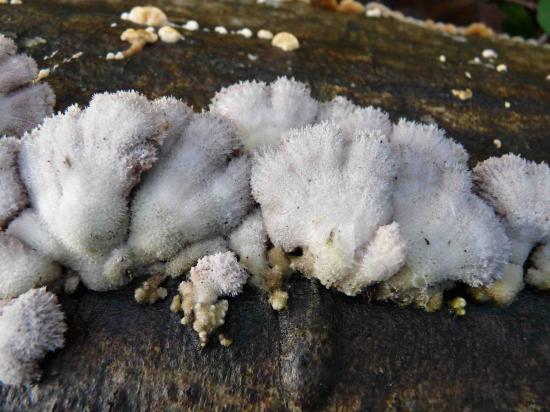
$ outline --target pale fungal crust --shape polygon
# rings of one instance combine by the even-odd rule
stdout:
[[[113,289],[125,283],[126,252],[121,248],[126,238],[129,227],[129,213],[128,197],[140,180],[141,173],[151,167],[157,158],[157,148],[167,135],[167,122],[163,112],[143,96],[133,92],[120,92],[113,94],[96,94],[88,107],[84,109],[72,105],[66,112],[47,119],[41,127],[24,136],[19,153],[18,162],[22,179],[27,189],[32,209],[12,222],[9,229],[27,244],[78,272],[87,287],[98,290]],[[90,179],[90,170],[94,173],[94,179]]]
[[[137,292],[138,300],[151,301],[163,296],[152,294],[166,276],[178,276],[185,272],[199,259],[208,254],[227,251],[227,242],[223,239],[242,219],[250,207],[249,168],[246,156],[233,156],[238,146],[233,127],[228,121],[214,114],[193,114],[188,106],[174,98],[163,98],[153,102],[134,92],[120,92],[115,94],[96,95],[88,108],[83,110],[75,106],[52,118],[23,138],[18,156],[18,164],[32,207],[21,212],[9,225],[6,236],[25,243],[18,249],[6,249],[8,254],[18,253],[11,261],[20,266],[31,252],[49,261],[59,262],[78,273],[87,287],[97,290],[115,289],[137,275],[159,275],[161,280],[154,285]],[[8,284],[0,292],[12,295],[47,280],[41,271],[30,273],[24,288],[15,290]],[[6,181],[6,191],[15,196],[25,195],[21,190]],[[13,182],[13,163],[6,162],[6,171]],[[142,177],[142,173],[153,166],[158,159],[158,166]],[[10,217],[19,212],[22,205],[10,210]],[[10,146],[9,159],[15,156],[14,147]],[[94,170],[95,180],[89,181],[90,170]],[[11,265],[3,265],[8,272]]]
[[[374,18],[378,18],[382,16],[382,12],[380,8],[376,8],[371,6],[372,7],[368,8],[366,6],[366,16],[369,17]],[[369,6],[370,3],[366,5]]]
[[[34,82],[38,75],[38,69],[35,61],[29,56],[17,54],[17,47],[12,40],[0,34],[0,138],[4,135],[20,136],[25,132],[38,125],[46,117],[52,114],[55,98],[53,91],[46,83]]]
[[[207,344],[210,334],[224,323],[225,315],[228,309],[228,300],[217,300],[221,296],[234,296],[241,292],[243,286],[246,282],[248,274],[239,264],[233,252],[225,252],[203,257],[190,271],[190,280],[182,282],[179,287],[180,297],[172,299],[171,310],[176,313],[183,309],[182,324],[191,325],[199,337],[200,343],[203,347]],[[230,343],[224,339],[219,340],[224,345]]]
[[[144,303],[153,304],[160,299],[164,299],[167,295],[167,289],[159,287],[167,277],[171,277],[176,278],[189,271],[196,263],[200,258],[229,250],[226,239],[220,237],[196,242],[184,248],[166,263],[156,263],[146,268],[135,268],[135,273],[140,274],[145,274],[151,271],[155,273],[136,290],[134,295],[135,299],[138,303]]]
[[[240,264],[252,275],[251,280],[256,286],[263,287],[264,275],[270,268],[267,256],[267,247],[268,237],[264,227],[260,210],[258,209],[246,217],[239,227],[231,233],[229,241],[229,246],[239,257]]]
[[[496,59],[498,58],[498,54],[492,49],[484,49],[482,52],[482,57],[486,59]]]
[[[189,20],[181,27],[184,29],[190,31],[195,31],[199,29],[199,23],[193,20]]]
[[[13,298],[62,276],[60,264],[69,269],[62,281],[68,294],[76,289],[80,278],[89,289],[115,290],[135,276],[150,276],[135,293],[137,301],[151,303],[168,296],[161,284],[167,276],[179,276],[191,269],[190,279],[182,283],[169,308],[175,313],[184,312],[183,323],[192,324],[203,346],[224,321],[229,302],[219,297],[238,294],[250,273],[252,282],[267,292],[270,305],[277,310],[285,309],[288,300],[283,281],[294,270],[349,295],[356,295],[375,284],[377,297],[434,311],[443,305],[443,292],[460,281],[468,285],[474,298],[506,304],[523,288],[523,268],[531,251],[538,246],[524,280],[541,289],[550,288],[550,168],[509,155],[483,162],[475,168],[475,194],[466,151],[436,127],[404,121],[392,126],[386,112],[370,107],[359,107],[341,96],[323,104],[314,100],[305,84],[282,77],[273,83],[243,82],[221,90],[211,102],[210,112],[194,113],[190,107],[173,97],[150,101],[134,91],[95,95],[87,109],[73,106],[24,135],[22,139],[0,138],[0,298]],[[456,316],[464,315],[466,302],[460,297],[447,303]],[[0,55],[14,54],[14,43],[0,41]],[[10,368],[10,381],[31,372]],[[30,367],[9,361],[7,368]],[[218,335],[222,346],[231,340]]]
[[[247,81],[232,85],[219,91],[214,97],[210,105],[210,110],[228,118],[236,125],[239,137],[245,149],[249,152],[255,151],[263,146],[275,144],[280,140],[281,134],[292,128],[304,126],[314,121],[318,110],[318,103],[311,97],[309,88],[304,84],[293,79],[281,77],[269,85],[263,82]]]
[[[379,289],[377,298],[395,300],[402,304],[412,304],[429,309],[435,308],[437,302],[441,302],[442,291],[458,281],[474,286],[488,285],[500,277],[501,271],[508,258],[509,244],[504,228],[495,215],[494,211],[472,192],[472,179],[466,163],[468,157],[464,148],[446,137],[443,131],[434,126],[422,125],[402,120],[394,127],[391,140],[397,154],[399,167],[393,198],[394,213],[393,218],[399,223],[402,236],[408,247],[404,269],[397,275],[389,279]]]
[[[168,19],[165,13],[159,8],[151,6],[137,6],[133,7],[129,13],[123,14],[122,19],[130,21],[134,23],[146,26],[154,26],[158,27],[163,26],[169,23]]]
[[[260,29],[257,33],[257,37],[260,39],[267,40],[271,40],[273,37],[274,36],[272,32],[268,30],[264,29]]]
[[[455,298],[449,302],[449,306],[452,312],[458,316],[464,316],[466,313],[466,309],[467,304],[466,300],[462,297],[461,298],[460,296]]]
[[[218,337],[219,341],[222,346],[227,347],[231,346],[233,342],[233,340],[226,337],[222,334],[219,334]]]
[[[291,33],[285,32],[280,32],[275,35],[272,40],[272,45],[286,52],[294,51],[299,49],[300,45],[299,41],[295,35]]]
[[[155,304],[158,300],[162,300],[166,298],[168,293],[166,289],[160,286],[165,277],[162,275],[154,275],[147,280],[142,283],[141,287],[135,290],[134,297],[137,303],[142,303]]]
[[[546,290],[550,289],[550,243],[539,247],[532,256],[533,267],[529,268],[525,277],[525,282],[542,290]]]
[[[30,383],[38,379],[41,373],[38,363],[47,353],[63,347],[66,328],[63,313],[55,295],[42,289],[32,289],[17,298],[10,301],[4,301],[0,309],[0,380],[5,384],[16,385]]]
[[[238,34],[246,38],[251,38],[253,35],[252,31],[248,28],[244,28],[239,30],[238,29],[237,34]]]
[[[137,266],[142,267],[166,260],[174,277],[178,265],[182,271],[186,269],[183,264],[190,254],[185,249],[198,242],[205,242],[227,234],[240,223],[251,203],[248,160],[245,156],[229,158],[238,145],[234,135],[234,128],[226,119],[210,113],[192,114],[188,107],[172,99],[163,100],[163,107],[169,118],[171,126],[168,137],[160,153],[159,162],[144,178],[134,197],[128,247],[131,258]],[[212,244],[204,244],[208,249]],[[170,263],[173,258],[178,262]]]
[[[270,268],[264,275],[264,279],[263,283],[265,288],[269,294],[269,302],[273,309],[279,311],[287,308],[288,294],[283,288],[283,282],[287,276],[291,273],[291,268],[290,261],[281,247],[274,247],[268,251],[268,257]]]
[[[271,248],[268,252],[268,236],[263,224],[263,220],[259,208],[247,217],[237,229],[230,235],[229,246],[240,258],[239,262],[251,275],[250,279],[251,283],[267,292],[269,297],[268,299],[274,310],[281,310],[287,307],[288,293],[283,290],[283,283],[285,279],[290,273],[290,262],[288,258],[280,247]]]
[[[451,91],[453,96],[454,96],[464,101],[465,100],[471,99],[473,97],[473,93],[471,89],[467,88],[468,89],[452,89]]]
[[[71,294],[75,292],[78,288],[80,284],[80,278],[77,273],[73,275],[69,276],[65,279],[63,286],[63,291],[67,294]]]
[[[506,72],[508,70],[507,65],[503,64],[500,64],[496,66],[496,71],[499,72]]]
[[[498,158],[490,158],[477,165],[474,170],[477,184],[481,194],[502,218],[511,241],[511,253],[509,263],[510,268],[506,269],[504,277],[495,284],[488,292],[499,304],[509,304],[523,286],[523,267],[531,251],[537,244],[542,243],[544,248],[550,238],[550,183],[550,167],[545,163],[539,164],[525,160],[516,155],[508,154]],[[534,258],[539,257],[534,262],[539,272],[530,272],[538,274],[535,283],[543,283],[538,277],[542,272],[549,272],[544,256],[537,253]]]
[[[40,81],[46,78],[50,75],[51,70],[48,68],[46,69],[41,69],[38,73],[36,78],[35,81]]]
[[[379,132],[387,136],[390,132],[392,127],[388,114],[379,109],[372,107],[359,107],[346,98],[339,96],[328,102],[320,103],[311,97],[309,88],[304,84],[293,79],[280,78],[270,84],[266,84],[262,82],[242,82],[223,89],[215,95],[210,106],[211,111],[218,113],[230,119],[237,127],[240,139],[246,151],[253,153],[265,146],[275,145],[280,141],[282,134],[287,132],[291,129],[325,121],[334,122],[343,132],[349,139],[359,130],[370,132]]]
[[[176,43],[184,38],[183,37],[177,30],[172,27],[168,26],[163,26],[163,27],[159,29],[158,34],[162,42],[169,43]]]
[[[120,52],[122,54],[122,58],[128,58],[132,56],[141,51],[146,44],[151,44],[157,42],[159,36],[155,33],[147,30],[139,29],[130,29],[125,30],[121,35],[120,40],[130,43],[130,47],[124,51]],[[117,52],[115,55],[115,59],[120,59]]]
[[[256,157],[253,165],[251,182],[253,195],[261,207],[266,230],[273,244],[288,252],[301,248],[303,256],[293,258],[292,267],[308,276],[318,278],[325,287],[334,287],[349,295],[356,295],[369,284],[390,276],[398,270],[403,262],[402,244],[399,240],[397,226],[395,236],[384,237],[390,244],[375,240],[377,231],[392,221],[391,195],[396,169],[387,138],[379,133],[358,132],[352,139],[346,139],[343,132],[333,124],[322,123],[289,132],[278,146],[265,151]],[[373,257],[377,259],[380,264],[376,264]]]
[[[18,296],[32,288],[44,285],[58,278],[61,274],[61,268],[43,255],[25,244],[18,239],[4,232],[0,231],[0,267],[0,299],[13,298]]]
[[[227,242],[224,238],[220,237],[196,242],[184,248],[166,263],[164,271],[166,275],[175,278],[180,276],[188,271],[203,256],[212,255],[219,252],[225,252],[229,250]]]
[[[20,212],[24,208],[27,203],[26,191],[21,181],[18,173],[16,160],[20,142],[17,138],[0,137],[0,230]]]
[[[342,96],[338,96],[328,102],[319,104],[319,111],[315,121],[318,122],[328,121],[333,122],[344,132],[345,136],[351,139],[357,131],[378,132],[385,136],[389,136],[392,129],[392,125],[387,113],[380,109],[371,106],[365,107],[361,107],[354,104],[349,100]]]

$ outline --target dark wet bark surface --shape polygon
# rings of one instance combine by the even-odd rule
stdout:
[[[550,300],[548,294],[526,289],[509,308],[469,304],[465,318],[455,318],[444,309],[435,314],[368,301],[368,296],[349,298],[297,277],[289,284],[289,310],[279,313],[272,311],[264,295],[250,286],[231,302],[223,332],[235,341],[228,349],[213,342],[201,351],[195,334],[168,310],[169,300],[150,306],[138,306],[133,299],[134,285],[112,293],[96,293],[80,289],[74,296],[60,296],[70,325],[65,348],[44,359],[42,383],[19,388],[0,386],[0,410],[96,411],[155,410],[285,410],[297,408],[323,410],[541,411],[550,409]],[[127,47],[117,39],[124,28],[132,26],[117,17],[131,7],[121,2],[87,5],[66,1],[29,0],[23,6],[0,6],[0,31],[15,38],[22,50],[36,58],[40,67],[60,66],[48,78],[58,97],[57,110],[74,103],[86,103],[94,92],[133,88],[153,97],[170,94],[183,98],[200,110],[220,87],[245,79],[271,80],[282,74],[308,82],[317,98],[329,99],[340,93],[362,105],[373,104],[388,110],[394,120],[401,117],[438,123],[470,150],[472,162],[510,151],[538,161],[550,159],[550,83],[544,80],[550,72],[550,51],[538,47],[469,37],[466,42],[392,20],[339,15],[291,3],[276,9],[263,5],[166,0],[159,2],[173,21],[197,20],[204,28],[222,25],[230,29],[292,31],[303,44],[297,52],[283,53],[265,41],[201,31],[185,32],[186,40],[175,45],[156,43],[127,61],[105,61],[106,53]],[[508,68],[506,73],[467,63],[487,47],[495,49]],[[451,88],[473,90],[473,99],[461,101],[451,95]],[[40,35],[47,43],[25,49],[25,41]],[[82,58],[62,62],[82,50]],[[178,282],[172,281],[168,287],[173,295]],[[495,148],[494,138],[502,141],[502,149]],[[448,61],[444,64],[437,59],[443,53]]]

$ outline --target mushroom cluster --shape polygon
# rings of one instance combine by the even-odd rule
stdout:
[[[512,155],[489,159],[469,171],[466,151],[437,127],[402,120],[393,125],[384,111],[371,107],[359,107],[341,96],[325,103],[314,100],[305,84],[283,77],[270,84],[246,81],[221,90],[212,100],[209,110],[198,114],[174,97],[151,101],[136,92],[98,93],[86,108],[74,106],[50,118],[21,138],[0,138],[0,298],[11,299],[64,277],[67,290],[74,290],[77,277],[91,290],[115,290],[138,276],[150,276],[136,292],[136,301],[150,304],[169,295],[161,285],[165,278],[190,274],[189,280],[183,282],[171,305],[174,312],[183,311],[183,323],[192,325],[203,345],[224,320],[229,303],[220,297],[237,295],[247,280],[266,291],[273,309],[284,309],[288,297],[283,280],[295,271],[353,297],[373,286],[376,298],[436,311],[443,304],[443,292],[458,282],[468,285],[475,297],[509,304],[523,285],[523,268],[532,249],[538,248],[524,280],[540,288],[550,287],[550,168]],[[461,298],[454,303],[457,314],[465,314],[465,300]],[[229,344],[230,340],[220,335],[220,343]]]

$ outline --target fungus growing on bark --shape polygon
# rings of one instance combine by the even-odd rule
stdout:
[[[184,38],[179,31],[178,31],[172,27],[168,26],[163,26],[158,32],[158,36],[159,36],[162,42],[169,43],[175,43],[183,39]]]
[[[261,207],[266,230],[273,244],[288,252],[298,248],[303,249],[303,256],[292,258],[292,266],[306,275],[318,279],[327,287],[334,287],[349,295],[355,295],[371,283],[386,279],[399,269],[404,259],[404,246],[400,239],[397,225],[390,225],[392,213],[391,197],[396,171],[396,167],[387,138],[381,134],[358,132],[351,140],[345,138],[342,131],[329,122],[291,131],[284,137],[280,145],[265,151],[255,158],[252,170],[252,189],[254,197]]]
[[[38,125],[44,118],[52,113],[55,102],[55,97],[51,88],[45,83],[34,82],[38,75],[38,69],[35,61],[29,56],[17,54],[17,47],[12,40],[0,34],[0,137],[4,135],[18,136]]]
[[[139,183],[142,172],[150,168],[156,160],[158,147],[166,135],[167,123],[161,108],[134,92],[120,92],[95,95],[87,109],[71,106],[66,112],[47,119],[42,126],[25,135],[22,140],[18,160],[21,176],[27,190],[31,207],[11,223],[8,231],[44,255],[77,271],[87,286],[97,290],[113,289],[125,283],[126,252],[121,247],[125,241],[129,225],[129,212],[128,198],[134,187]]]
[[[251,81],[241,82],[222,89],[213,98],[209,110],[229,118],[237,127],[238,135],[245,149],[251,152],[263,146],[277,143],[280,139],[282,133],[294,128],[304,126],[314,121],[318,108],[318,103],[311,97],[309,88],[304,84],[295,80],[282,77],[269,85],[263,82]]]
[[[535,285],[543,286],[548,283],[547,277],[550,272],[550,267],[548,259],[547,245],[550,238],[550,169],[547,164],[528,161],[516,155],[508,154],[498,158],[490,158],[477,165],[474,170],[477,184],[481,194],[495,209],[502,219],[511,242],[511,255],[505,269],[503,278],[487,290],[488,295],[499,304],[507,304],[511,302],[519,291],[523,288],[523,267],[532,249],[538,244],[544,244],[535,254],[533,259],[535,266],[528,274],[529,281]]]
[[[142,50],[145,45],[148,44],[154,43],[158,40],[158,36],[156,33],[141,29],[126,29],[121,35],[120,40],[130,43],[130,47],[127,49],[121,52],[123,57],[127,58],[132,56]]]
[[[280,32],[275,35],[272,39],[272,45],[286,52],[294,51],[300,48],[300,44],[297,38],[294,34],[286,32]]]
[[[48,351],[53,351],[63,346],[66,327],[63,313],[55,295],[42,288],[30,290],[16,299],[0,301],[0,379],[3,383],[16,385],[31,382],[37,380],[41,374],[38,363]]]
[[[19,139],[13,138],[0,137],[0,229],[4,228],[8,222],[16,216],[25,206],[27,202],[27,198],[25,189],[20,179],[17,169],[17,154],[20,142]]]
[[[397,156],[398,171],[395,189],[393,193],[394,219],[399,223],[402,236],[408,245],[404,269],[379,287],[377,298],[395,300],[402,304],[413,303],[428,310],[438,309],[442,302],[442,291],[458,280],[472,286],[488,285],[500,277],[501,270],[508,256],[508,240],[503,227],[496,217],[493,210],[473,193],[471,175],[467,168],[467,154],[462,146],[447,138],[442,130],[434,126],[423,125],[401,120],[394,128],[391,140]]]
[[[137,6],[132,8],[130,12],[122,14],[122,19],[130,21],[137,24],[148,26],[162,26],[168,24],[168,19],[165,13],[159,8],[151,6]]]
[[[17,139],[0,137],[0,299],[22,298],[29,289],[52,282],[63,274],[60,264],[67,268],[65,286],[68,293],[77,287],[79,277],[87,287],[96,290],[115,290],[136,276],[150,276],[135,293],[136,301],[151,303],[168,295],[161,282],[168,276],[181,276],[191,269],[190,280],[182,282],[170,308],[175,312],[184,311],[184,323],[192,324],[204,346],[210,334],[222,324],[229,304],[218,297],[238,294],[250,273],[252,282],[268,292],[273,309],[284,309],[288,298],[283,282],[293,270],[353,297],[375,284],[378,298],[435,310],[443,304],[443,291],[460,281],[472,287],[477,297],[489,296],[500,303],[508,303],[523,285],[523,267],[532,249],[537,247],[525,280],[543,290],[550,287],[550,210],[550,168],[509,155],[483,162],[475,168],[476,187],[484,200],[474,192],[466,151],[436,127],[401,121],[393,127],[386,112],[370,107],[359,107],[341,96],[322,104],[311,97],[308,86],[282,77],[273,83],[244,82],[221,90],[213,99],[210,112],[194,113],[186,104],[172,97],[151,101],[135,92],[97,94],[86,109],[73,106]],[[10,360],[6,362],[5,378],[16,383],[34,374],[31,363]],[[461,296],[448,304],[457,315],[464,315],[466,302]],[[221,336],[219,341],[228,345],[231,340]]]
[[[182,282],[179,287],[181,303],[180,309],[185,313],[181,323],[191,325],[198,335],[202,347],[207,344],[209,336],[214,330],[223,325],[228,306],[228,300],[217,300],[222,296],[235,296],[240,292],[247,279],[247,273],[239,264],[233,252],[226,252],[202,257],[190,272],[190,280]],[[177,312],[178,306],[175,302],[173,310]]]
[[[161,101],[171,126],[167,139],[160,152],[157,164],[145,175],[142,183],[136,192],[132,205],[132,220],[129,235],[128,246],[133,262],[142,267],[161,261],[167,262],[172,276],[179,275],[190,268],[183,265],[184,261],[195,261],[218,247],[219,243],[216,239],[227,234],[238,224],[247,212],[251,200],[249,184],[249,165],[246,157],[230,157],[237,144],[233,128],[227,120],[210,113],[192,114],[188,107],[174,99],[165,99]],[[182,272],[176,274],[178,266]]]

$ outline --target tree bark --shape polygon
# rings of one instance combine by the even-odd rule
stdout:
[[[323,288],[317,283],[296,277],[289,282],[289,310],[275,313],[262,293],[248,285],[242,295],[231,300],[223,333],[235,340],[228,349],[213,343],[201,350],[194,333],[169,311],[169,299],[151,306],[139,306],[133,299],[134,284],[113,293],[96,293],[80,289],[72,296],[60,296],[69,326],[65,348],[47,357],[42,365],[44,376],[39,384],[20,387],[0,386],[1,410],[70,410],[200,410],[217,411],[313,409],[330,411],[379,410],[461,411],[466,410],[550,410],[550,301],[547,294],[527,288],[509,308],[470,304],[465,318],[455,318],[445,310],[433,314],[369,301],[368,294],[353,299]],[[176,44],[158,43],[147,47],[127,61],[106,61],[106,53],[127,48],[119,39],[122,30],[134,26],[118,18],[132,7],[123,1],[99,2],[28,0],[21,6],[0,6],[0,32],[15,38],[21,50],[33,56],[41,66],[53,69],[47,80],[57,93],[58,111],[74,103],[86,104],[94,92],[136,89],[151,97],[174,95],[203,110],[218,89],[243,79],[272,80],[284,74],[308,83],[319,100],[343,95],[362,105],[374,104],[388,111],[394,121],[401,117],[422,121],[435,121],[470,151],[472,164],[491,155],[515,152],[535,161],[550,159],[550,82],[544,80],[550,73],[550,50],[524,44],[471,37],[458,38],[390,19],[335,14],[292,2],[275,7],[252,3],[163,0],[157,3],[175,23],[193,19],[211,31],[184,32],[186,39]],[[300,39],[301,49],[287,54],[261,39],[213,33],[217,24],[235,30],[247,27],[253,30],[290,31]],[[486,48],[495,49],[508,72],[468,63]],[[453,96],[451,89],[472,89],[473,98],[463,101]],[[25,47],[39,35],[46,43]],[[167,284],[171,295],[175,294],[177,282]],[[81,51],[81,58],[70,58]]]

